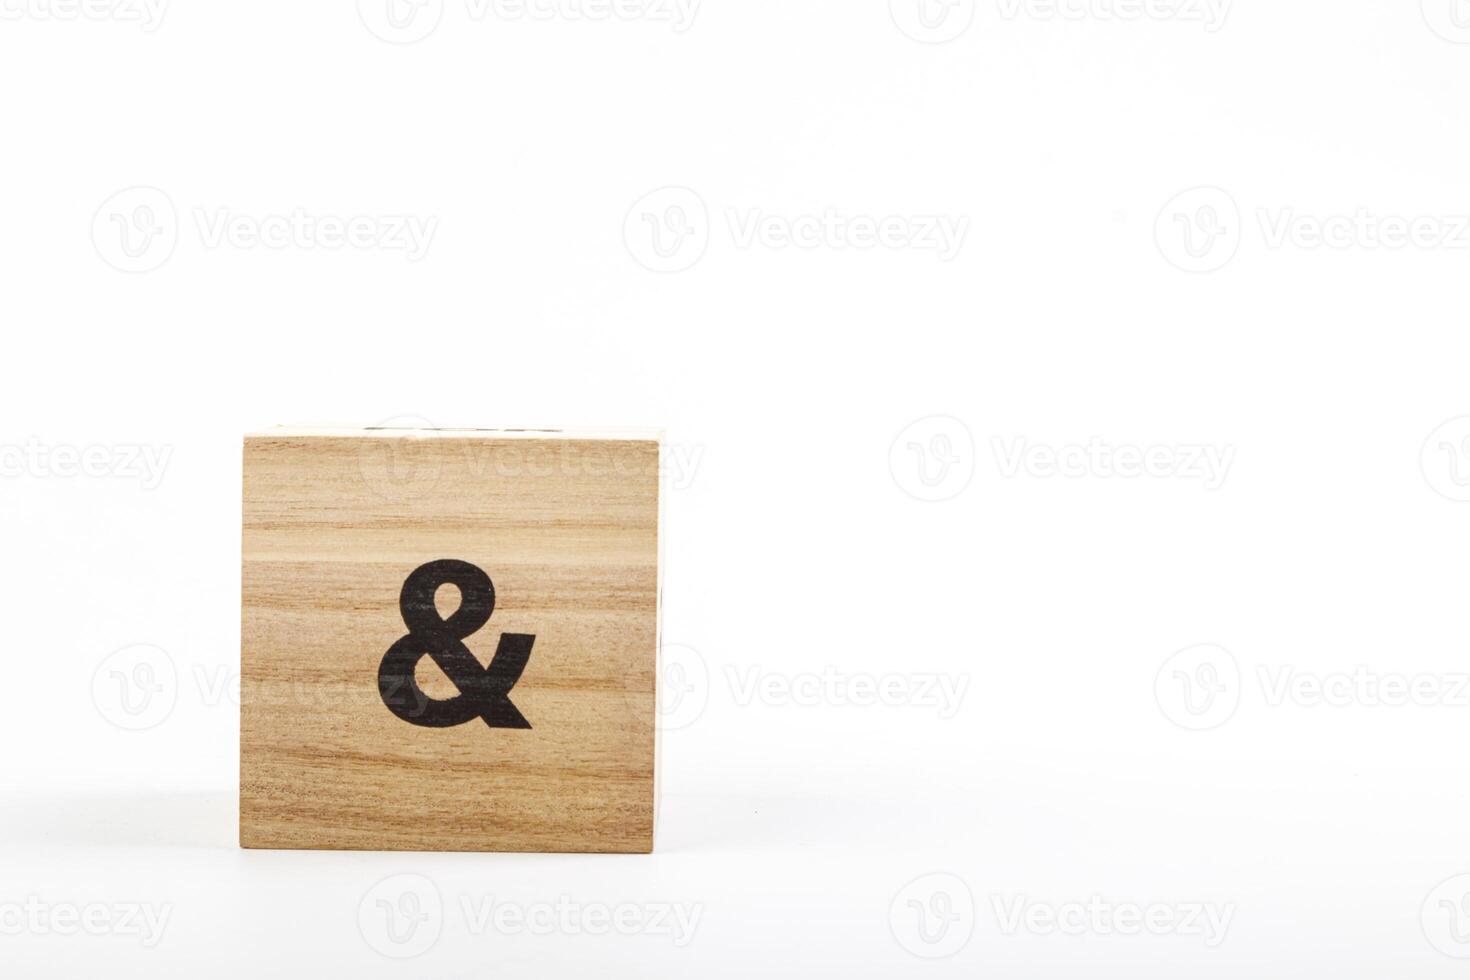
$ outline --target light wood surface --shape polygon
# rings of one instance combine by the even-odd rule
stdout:
[[[652,849],[655,808],[655,685],[658,620],[658,437],[656,433],[499,432],[488,430],[330,430],[271,431],[246,437],[244,451],[240,841],[244,847],[367,849],[645,852]],[[496,599],[489,623],[463,641],[482,667],[491,663],[501,632],[535,635],[524,672],[507,695],[531,728],[491,728],[479,718],[451,727],[423,727],[394,716],[379,693],[379,669],[389,648],[410,632],[399,606],[407,576],[426,563],[446,559],[469,562],[492,579]],[[413,674],[425,694],[437,700],[456,697],[460,688],[426,655]],[[440,617],[452,616],[461,598],[449,585],[434,597]]]

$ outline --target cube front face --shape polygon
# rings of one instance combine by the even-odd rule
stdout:
[[[242,592],[241,844],[247,847],[364,849],[645,852],[651,850],[655,802],[655,683],[658,618],[658,444],[656,439],[420,431],[287,432],[248,437],[245,444]]]

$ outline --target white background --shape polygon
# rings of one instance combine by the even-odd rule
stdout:
[[[1470,7],[1461,0],[1087,3],[1004,0],[701,3],[537,8],[432,0],[390,23],[386,3],[168,3],[161,16],[117,0],[0,0],[0,259],[6,351],[0,432],[5,762],[0,797],[0,961],[7,976],[520,976],[1407,977],[1462,977],[1470,940],[1466,778],[1466,553],[1470,546],[1470,395],[1465,305]],[[449,425],[654,425],[696,466],[666,480],[664,798],[656,855],[619,857],[240,852],[236,840],[240,433],[270,424],[405,417]],[[510,924],[557,901],[634,916],[636,934]],[[663,907],[698,910],[692,936],[657,927]],[[414,249],[393,230],[406,217],[433,232]],[[128,908],[166,917],[159,931],[129,923]],[[946,249],[930,229],[964,229]]]

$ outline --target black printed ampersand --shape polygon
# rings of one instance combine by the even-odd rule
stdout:
[[[507,696],[526,667],[536,636],[503,632],[489,666],[485,669],[462,641],[482,628],[492,616],[496,596],[491,578],[474,564],[445,558],[422,565],[406,577],[398,606],[408,632],[385,653],[378,672],[379,693],[386,706],[400,719],[422,727],[452,727],[479,717],[491,728],[528,729],[532,727]],[[443,700],[429,698],[414,679],[418,662],[427,654],[459,690],[458,696]],[[437,590],[443,584],[455,584],[461,595],[461,606],[447,619],[440,617],[433,601]]]

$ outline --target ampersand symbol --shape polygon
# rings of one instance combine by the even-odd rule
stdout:
[[[400,613],[409,632],[392,645],[381,660],[377,684],[384,704],[400,719],[422,727],[453,727],[479,717],[491,728],[528,729],[532,727],[507,696],[527,666],[535,635],[502,633],[490,665],[485,669],[462,641],[479,630],[490,620],[496,602],[493,582],[483,570],[465,561],[443,559],[421,565],[406,578],[400,596]],[[427,654],[461,692],[446,700],[431,699],[421,690],[414,676],[418,662]],[[461,605],[448,619],[440,617],[433,601],[439,586],[453,583],[461,594]]]

